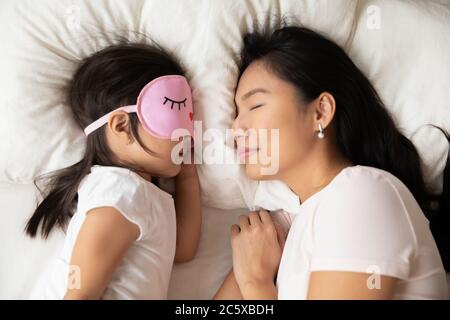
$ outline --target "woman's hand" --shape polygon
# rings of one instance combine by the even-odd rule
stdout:
[[[263,209],[258,212],[252,212],[247,216],[242,215],[239,219],[239,225],[233,225],[231,228],[231,242],[233,254],[233,266],[236,279],[244,298],[249,299],[277,298],[276,290],[274,282],[281,258],[282,250],[277,232],[277,229],[268,212]]]

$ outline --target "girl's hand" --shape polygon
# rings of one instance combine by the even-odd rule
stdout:
[[[189,161],[184,161],[181,165],[181,169],[179,173],[176,177],[177,178],[197,178],[197,174],[196,167],[194,163],[194,146],[192,137],[191,140],[191,148],[188,155],[187,153],[184,157],[185,160],[189,159]]]
[[[257,289],[265,290],[266,289],[274,290],[274,282],[281,258],[282,250],[280,243],[279,237],[277,233],[277,228],[273,222],[268,212],[262,209],[258,212],[251,212],[248,217],[244,215],[239,218],[239,225],[233,225],[231,228],[231,242],[233,254],[233,266],[236,280],[245,299],[246,297],[247,289],[254,292]]]
[[[193,259],[197,253],[200,237],[202,219],[201,208],[200,187],[198,175],[194,161],[194,150],[191,149],[191,163],[182,163],[180,172],[175,178],[175,196],[174,196],[176,212],[177,231],[175,263],[187,262]]]
[[[182,163],[181,165],[181,169],[179,173],[175,178],[175,179],[196,178],[197,180],[197,173],[195,164],[190,164]]]

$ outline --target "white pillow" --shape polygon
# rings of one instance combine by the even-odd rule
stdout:
[[[233,95],[236,79],[236,61],[233,55],[239,50],[241,43],[241,33],[251,29],[254,24],[263,25],[276,24],[285,13],[311,21],[317,19],[319,25],[331,31],[335,30],[333,23],[320,18],[321,7],[336,13],[334,22],[345,16],[343,27],[334,33],[338,39],[345,39],[350,29],[352,9],[351,1],[343,2],[339,5],[322,3],[314,6],[308,1],[279,1],[243,2],[239,0],[221,2],[177,1],[95,1],[75,1],[69,2],[44,0],[31,9],[29,1],[1,1],[0,17],[4,24],[0,31],[0,38],[6,46],[0,53],[1,66],[0,83],[3,92],[0,96],[0,104],[2,111],[0,134],[4,138],[0,146],[0,153],[7,156],[0,159],[0,181],[11,183],[28,183],[37,175],[65,167],[78,161],[83,154],[85,138],[81,130],[72,119],[69,107],[65,103],[64,88],[81,59],[108,45],[115,43],[118,36],[138,41],[145,39],[132,31],[145,34],[175,53],[187,67],[192,86],[197,120],[203,120],[203,127],[223,130],[230,127],[234,114]],[[200,166],[199,171],[204,204],[226,209],[244,207],[241,189],[245,195],[252,193],[253,187],[246,180],[238,164],[212,164]],[[224,140],[215,140],[214,145],[224,147]]]
[[[355,19],[356,29],[353,37],[348,46],[350,55],[354,61],[365,73],[377,89],[401,131],[414,142],[424,162],[424,175],[426,183],[436,192],[442,192],[442,175],[448,155],[449,145],[443,134],[438,130],[426,125],[431,123],[450,131],[450,2],[438,1],[405,1],[377,0],[364,2],[359,8],[360,15]],[[379,18],[379,26],[376,25],[377,14]]]
[[[196,120],[203,120],[203,127],[224,130],[231,127],[235,112],[233,98],[237,74],[236,57],[242,44],[242,34],[252,30],[277,26],[283,17],[324,33],[346,48],[357,63],[375,84],[398,122],[409,136],[426,123],[431,122],[449,127],[450,117],[448,112],[449,90],[445,90],[449,82],[449,62],[444,55],[449,52],[449,7],[431,3],[425,12],[423,3],[392,1],[368,1],[364,3],[350,0],[334,1],[299,0],[227,1],[169,1],[145,0],[126,1],[114,0],[94,1],[80,0],[71,2],[44,0],[31,9],[29,0],[3,0],[0,5],[0,19],[3,23],[0,34],[4,46],[0,53],[0,87],[3,91],[0,97],[0,106],[3,115],[0,119],[0,153],[5,156],[0,159],[0,182],[15,183],[28,183],[37,175],[70,165],[80,159],[84,150],[84,136],[71,117],[70,109],[64,102],[64,88],[80,60],[105,46],[116,42],[117,35],[140,41],[144,38],[133,33],[137,31],[147,35],[174,52],[186,66],[193,90]],[[241,166],[235,164],[205,164],[199,167],[199,172],[204,205],[226,209],[242,207],[251,202],[256,185],[245,178]],[[438,185],[443,166],[445,144],[441,135],[423,128],[413,137],[426,161],[429,183]],[[376,31],[365,28],[366,8],[371,2],[381,7],[382,30]],[[234,152],[221,138],[210,143],[229,152]],[[434,146],[430,153],[425,152],[427,144]]]

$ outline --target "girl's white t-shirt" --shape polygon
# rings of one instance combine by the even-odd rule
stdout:
[[[344,169],[323,189],[302,203],[295,214],[276,215],[278,219],[291,220],[291,225],[285,245],[277,277],[278,299],[307,299],[310,274],[316,271],[342,271],[368,274],[368,289],[377,290],[379,275],[391,276],[399,279],[394,294],[393,299],[447,299],[448,292],[445,271],[436,244],[429,228],[429,223],[412,194],[402,182],[390,173],[376,168],[361,166],[352,166]]]
[[[166,299],[175,252],[176,242],[176,226],[174,202],[172,196],[137,174],[128,169],[117,167],[96,165],[91,168],[91,172],[82,181],[78,189],[78,202],[76,211],[69,223],[64,244],[61,251],[53,262],[37,291],[34,298],[49,299],[62,299],[69,285],[75,288],[83,283],[77,283],[77,273],[84,270],[78,270],[76,266],[70,266],[71,255],[79,232],[88,212],[93,209],[106,206],[115,208],[127,219],[139,227],[140,233],[138,238],[131,246],[115,272],[101,299]]]

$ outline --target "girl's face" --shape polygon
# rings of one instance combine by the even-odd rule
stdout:
[[[181,143],[178,141],[172,141],[169,139],[159,139],[146,132],[140,123],[138,125],[138,131],[142,144],[152,151],[152,153],[147,152],[132,135],[129,131],[131,127],[129,116],[126,112],[118,111],[112,114],[108,122],[106,134],[109,147],[119,160],[122,163],[128,167],[132,167],[138,174],[147,179],[151,176],[164,177],[175,177],[180,171],[181,165],[176,163],[177,158],[183,153],[180,149],[175,147]]]
[[[317,141],[315,122],[315,106],[303,104],[293,85],[277,77],[260,61],[255,61],[245,70],[239,81],[235,97],[235,101],[237,108],[237,116],[233,124],[233,128],[238,152],[245,163],[246,174],[251,179],[260,180],[283,179],[293,167],[301,165],[309,155]],[[271,165],[273,170],[267,170]]]
[[[146,132],[139,123],[138,128],[139,135],[143,144],[153,152],[152,154],[147,153],[139,144],[137,141],[133,141],[133,148],[132,150],[135,163],[146,172],[159,177],[175,177],[180,171],[181,165],[176,163],[175,157],[182,154],[181,152],[174,152],[179,149],[174,148],[181,142],[177,141],[172,141],[169,139],[163,139],[157,138]]]

